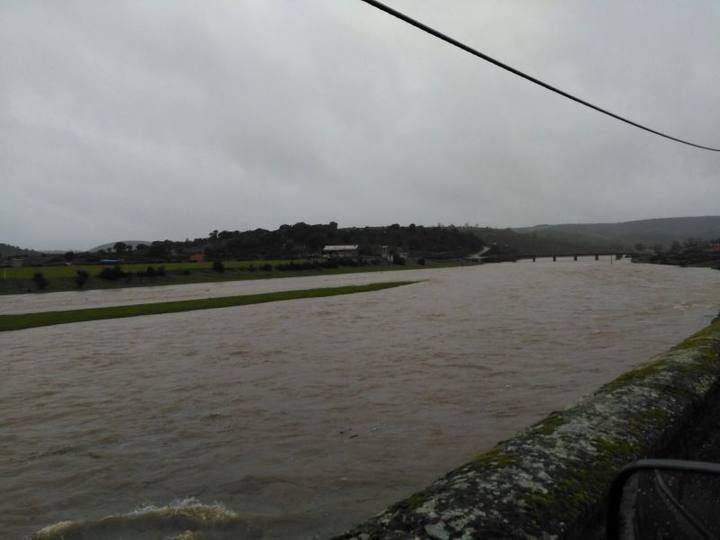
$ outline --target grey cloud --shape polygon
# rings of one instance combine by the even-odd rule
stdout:
[[[400,223],[476,223],[505,226],[544,222],[597,221],[717,213],[719,156],[675,145],[615,122],[544,91],[428,37],[356,1],[141,2],[101,3],[86,1],[69,2],[25,1],[0,5],[0,159],[0,240],[37,248],[81,248],[122,238],[180,238],[202,235],[215,228],[237,229],[277,226],[286,222],[335,220],[344,225]],[[720,145],[716,69],[720,46],[716,36],[720,7],[709,1],[682,7],[671,2],[412,2],[405,0],[393,5],[533,74],[634,119],[703,143]]]

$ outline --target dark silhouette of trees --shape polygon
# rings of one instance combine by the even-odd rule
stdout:
[[[128,250],[129,246],[124,242],[118,242],[113,245],[113,250],[118,257],[123,256],[128,252]]]
[[[338,228],[336,223],[312,225],[302,222],[291,225],[283,225],[274,231],[259,229],[248,231],[213,231],[203,245],[197,238],[192,245],[203,246],[208,257],[221,260],[242,259],[303,258],[320,252],[325,245],[350,244],[359,246],[360,253],[367,258],[379,254],[380,246],[390,246],[409,253],[413,256],[444,258],[462,257],[479,251],[485,244],[477,234],[456,228],[412,226],[403,227],[396,223],[388,227]]]
[[[388,226],[339,228],[336,222],[325,224],[311,224],[299,222],[292,225],[286,224],[273,231],[260,228],[246,231],[212,230],[207,237],[177,242],[167,240],[154,242],[144,247],[140,245],[133,250],[124,241],[114,244],[112,253],[83,254],[83,260],[93,261],[105,258],[121,258],[129,262],[158,263],[172,260],[186,261],[194,254],[202,253],[211,261],[267,259],[305,259],[312,256],[319,256],[325,245],[358,245],[360,254],[366,259],[379,258],[389,245],[393,250],[409,254],[413,258],[460,258],[477,252],[486,244],[477,232],[454,227],[428,227],[412,224],[405,226],[395,223]],[[133,275],[146,275],[146,272],[134,272]]]
[[[151,260],[162,261],[168,260],[170,256],[170,245],[173,243],[169,241],[154,241],[148,248],[144,250],[146,255],[147,259]]]

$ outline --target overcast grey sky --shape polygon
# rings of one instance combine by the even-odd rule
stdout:
[[[438,41],[356,0],[72,1],[1,0],[0,17],[0,241],[40,249],[80,249],[120,239],[181,239],[206,235],[211,229],[275,228],[284,223],[337,221],[342,225],[469,223],[496,226],[718,214],[720,154],[695,150],[641,132],[556,96]],[[392,0],[388,3],[510,64],[634,120],[702,144],[720,147],[720,2],[629,1]]]

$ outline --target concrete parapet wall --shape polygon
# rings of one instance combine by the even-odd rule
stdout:
[[[427,488],[400,502],[339,538],[344,540],[399,539],[421,538],[436,539],[566,539],[602,537],[605,500],[610,481],[623,465],[639,458],[668,455],[668,449],[676,445],[687,427],[701,421],[709,403],[716,400],[720,385],[720,320],[716,319],[710,326],[645,365],[626,373],[568,409],[555,413],[436,481]]]

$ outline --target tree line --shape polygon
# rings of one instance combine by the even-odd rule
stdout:
[[[83,254],[83,261],[98,262],[110,256],[120,258],[129,262],[161,262],[175,260],[186,260],[193,254],[203,254],[210,260],[298,259],[320,255],[325,245],[358,245],[360,256],[372,257],[380,254],[381,246],[389,246],[394,250],[404,252],[416,258],[460,258],[479,251],[485,244],[477,234],[454,227],[391,224],[391,226],[339,228],[336,222],[325,224],[309,224],[300,222],[293,225],[283,225],[275,230],[258,229],[243,231],[213,230],[205,237],[182,241],[157,241],[147,245],[129,246],[123,242],[116,243],[112,249],[92,254]]]

